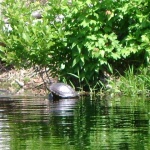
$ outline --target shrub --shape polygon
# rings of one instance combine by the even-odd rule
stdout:
[[[48,25],[48,20],[45,19],[41,20],[37,20],[31,16],[32,11],[39,8],[40,7],[39,3],[34,3],[29,6],[26,5],[25,1],[21,1],[9,0],[9,4],[8,6],[8,2],[4,2],[3,5],[4,9],[2,13],[6,15],[4,16],[9,18],[9,23],[12,30],[8,31],[7,32],[7,28],[4,29],[1,35],[1,41],[3,41],[6,45],[5,49],[3,51],[6,57],[2,58],[9,63],[13,63],[15,65],[23,67],[31,67],[31,65],[33,65],[37,64],[41,66],[45,66],[50,61],[50,57],[51,53],[50,49],[54,44],[54,39],[58,37],[57,33],[55,31],[51,25]],[[4,23],[2,23],[1,25],[2,29],[4,27]]]
[[[43,6],[36,2],[27,6],[25,0],[21,1],[17,0],[8,0],[3,3],[3,14],[10,19],[9,21],[12,31],[1,30],[1,35],[0,40],[6,44],[6,46],[2,51],[2,58],[9,63],[12,63],[21,66],[29,67],[36,64],[42,67],[49,67],[52,73],[59,76],[60,80],[64,78],[74,81],[74,77],[78,77],[78,82],[86,85],[90,83],[90,85],[95,86],[103,75],[104,70],[109,71],[110,66],[118,70],[129,65],[136,65],[140,66],[142,63],[149,64],[149,50],[150,52],[149,43],[150,38],[149,23],[149,16],[150,18],[149,7],[150,4],[148,0],[131,0],[133,1],[125,0],[116,1],[105,0],[101,1],[93,0],[81,1],[83,0],[78,0],[70,2],[67,0],[60,0],[62,1],[54,0],[50,1],[45,5]],[[42,10],[42,14],[43,18],[40,20],[33,20],[31,13],[38,9]],[[3,28],[4,22],[1,23],[1,28]],[[73,75],[71,78],[68,74]]]

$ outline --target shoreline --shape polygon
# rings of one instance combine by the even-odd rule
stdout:
[[[11,93],[20,94],[27,93],[31,93],[34,95],[39,95],[43,96],[47,94],[48,92],[47,88],[46,88],[49,78],[55,82],[58,80],[53,78],[49,76],[51,75],[47,76],[47,73],[44,72],[42,68],[42,70],[38,70],[34,68],[26,69],[18,69],[12,68],[10,69],[6,69],[0,73],[0,82],[1,84],[0,89],[3,90],[7,90],[11,92]],[[42,72],[43,79],[42,80],[41,73]]]

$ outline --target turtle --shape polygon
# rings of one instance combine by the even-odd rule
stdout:
[[[59,82],[61,83],[53,83],[47,88],[51,91],[50,95],[50,99],[54,99],[52,100],[57,99],[64,99],[71,98],[75,98],[79,97],[79,95],[70,85],[63,83]]]

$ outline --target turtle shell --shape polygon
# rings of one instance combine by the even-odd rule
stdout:
[[[52,92],[53,96],[58,96],[60,98],[74,98],[79,96],[77,92],[70,86],[64,83],[52,83],[54,84],[50,85],[49,90]]]

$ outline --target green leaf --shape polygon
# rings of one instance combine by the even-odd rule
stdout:
[[[104,57],[105,55],[105,51],[103,50],[98,51],[100,52],[101,57]]]
[[[84,64],[85,63],[84,58],[84,56],[81,56],[81,60]]]
[[[97,39],[96,35],[90,35],[92,36],[87,36],[88,39],[93,40],[97,40]]]
[[[142,35],[141,38],[142,38],[142,42],[150,43],[150,40],[148,36],[146,35]]]
[[[88,26],[89,26],[89,22],[87,22],[87,19],[84,19],[81,24],[81,26],[85,27],[84,28]]]
[[[77,44],[74,42],[71,47],[72,48],[74,48]]]
[[[79,44],[77,46],[78,53],[81,53],[81,50],[82,46],[83,45]]]
[[[78,62],[76,57],[73,61],[72,67],[74,67],[77,63]]]
[[[30,39],[28,35],[26,33],[22,33],[22,36],[26,43],[27,42],[28,43]]]
[[[111,55],[115,61],[116,60],[121,57],[120,56],[120,55],[116,53],[112,53],[112,55]]]

